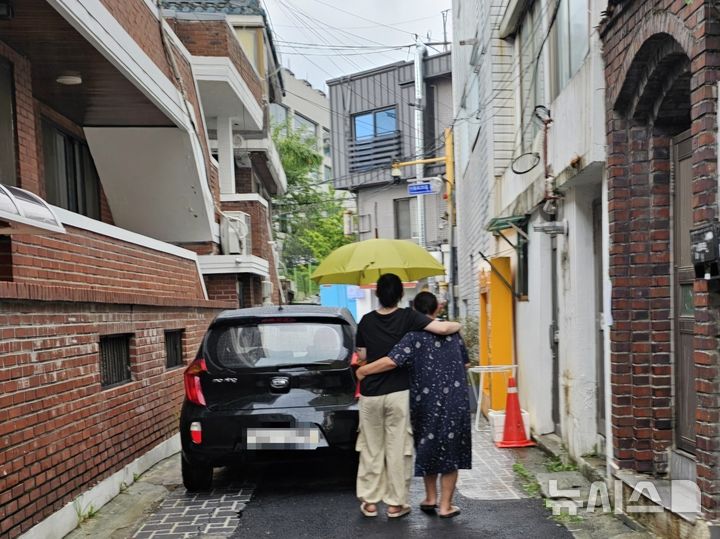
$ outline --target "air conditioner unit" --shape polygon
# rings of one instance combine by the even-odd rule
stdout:
[[[264,302],[270,301],[271,303],[272,299],[273,289],[273,285],[272,281],[266,280],[262,280],[262,294]]]
[[[223,212],[221,224],[221,247],[223,254],[228,255],[236,254],[241,255],[251,255],[251,223],[250,216],[243,212]]]

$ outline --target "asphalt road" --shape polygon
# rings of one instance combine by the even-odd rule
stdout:
[[[408,516],[397,520],[388,520],[382,510],[377,518],[366,518],[359,512],[359,504],[354,493],[355,468],[347,459],[328,459],[321,461],[309,461],[304,459],[293,463],[257,467],[249,479],[257,485],[252,498],[243,511],[233,538],[265,537],[286,538],[386,538],[447,536],[457,538],[564,538],[573,536],[565,528],[548,518],[549,514],[538,499],[495,501],[479,501],[457,496],[455,504],[462,508],[462,515],[452,519],[440,519],[436,516],[429,516],[416,509]],[[422,486],[420,480],[413,480],[412,501],[416,505],[422,497]]]

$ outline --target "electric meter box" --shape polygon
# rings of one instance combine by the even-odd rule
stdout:
[[[720,277],[720,223],[714,222],[696,228],[690,231],[691,241],[691,256],[696,278],[716,278]]]

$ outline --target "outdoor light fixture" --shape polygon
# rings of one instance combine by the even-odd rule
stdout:
[[[56,78],[56,82],[63,85],[70,86],[79,85],[83,82],[82,78],[80,74],[76,72],[65,72]]]
[[[9,20],[13,18],[14,12],[12,4],[10,0],[0,0],[0,20]]]

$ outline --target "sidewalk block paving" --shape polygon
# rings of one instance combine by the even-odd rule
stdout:
[[[480,424],[481,430],[473,432],[473,458],[471,470],[460,470],[457,486],[460,493],[467,498],[482,500],[520,499],[528,497],[515,483],[515,474],[513,470],[513,465],[516,461],[515,451],[511,449],[498,449],[492,440],[492,434],[489,422],[482,420]]]
[[[174,490],[134,535],[133,539],[188,539],[202,534],[224,536],[232,534],[239,522],[240,515],[251,498],[254,486],[246,484],[231,484],[219,489],[207,493],[190,494],[181,487]]]

